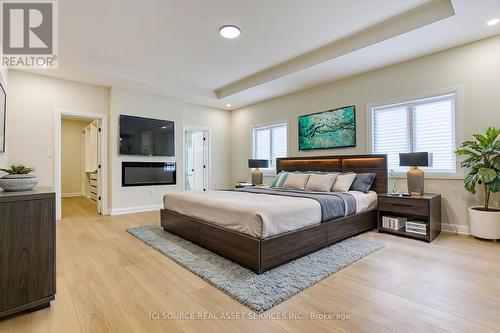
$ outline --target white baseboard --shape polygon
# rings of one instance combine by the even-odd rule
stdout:
[[[79,197],[84,195],[81,193],[62,193],[61,196],[61,197],[65,198],[63,197]]]
[[[162,207],[162,204],[154,205],[136,206],[134,207],[116,208],[112,208],[110,211],[110,215],[120,215],[138,213],[142,212],[158,210],[162,208]]]
[[[469,235],[470,233],[469,226],[452,224],[445,224],[443,222],[441,226],[442,230],[442,231],[447,232],[464,235]]]

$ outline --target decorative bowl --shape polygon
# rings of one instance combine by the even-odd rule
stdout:
[[[0,178],[0,187],[5,191],[28,191],[33,189],[38,183],[38,179],[36,176],[27,174],[9,174]]]

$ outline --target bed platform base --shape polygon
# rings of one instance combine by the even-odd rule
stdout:
[[[377,224],[376,210],[361,213],[337,219],[263,239],[257,238],[221,227],[202,220],[179,214],[169,210],[161,209],[161,226],[167,231],[177,235],[239,264],[258,274],[313,252],[347,238],[375,228]]]
[[[260,239],[221,227],[211,223],[164,209],[161,212],[161,224],[165,230],[184,238],[222,256],[227,258],[259,274],[280,265],[313,252],[347,238],[375,228],[377,224],[377,215],[375,210],[357,214],[311,226],[263,239]],[[377,174],[370,190],[380,193],[387,193],[387,155],[379,154],[369,155],[313,156],[276,158],[276,172],[285,171],[353,172],[358,173],[371,172]]]

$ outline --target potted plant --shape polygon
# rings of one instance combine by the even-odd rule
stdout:
[[[0,178],[0,188],[6,191],[25,191],[33,189],[38,183],[38,180],[36,176],[29,174],[34,171],[34,168],[27,167],[23,165],[12,165],[7,169],[0,169],[0,171],[6,172],[7,174]]]
[[[489,207],[490,194],[500,190],[500,141],[497,139],[500,134],[500,129],[491,127],[487,130],[485,135],[479,134],[474,135],[475,140],[466,141],[461,145],[460,149],[456,150],[456,154],[466,156],[465,160],[460,165],[471,170],[464,180],[464,184],[467,191],[476,194],[476,185],[481,185],[484,195],[484,203],[482,207],[469,207],[469,214],[470,230],[471,234],[479,238],[492,239],[500,239],[500,209]]]

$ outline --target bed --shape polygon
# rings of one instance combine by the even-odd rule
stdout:
[[[350,191],[346,193],[313,193],[305,194],[282,190],[287,193],[275,193],[276,189],[251,188],[203,193],[179,193],[166,196],[164,207],[161,211],[161,225],[167,231],[189,240],[231,260],[259,274],[279,265],[376,227],[376,201],[377,193],[387,193],[387,155],[345,155],[338,156],[298,157],[277,159],[277,171],[306,171],[376,173],[376,178],[369,193]],[[324,208],[333,207],[338,202],[345,202],[345,211],[331,210],[329,216]],[[351,207],[346,204],[350,201],[354,202]]]

